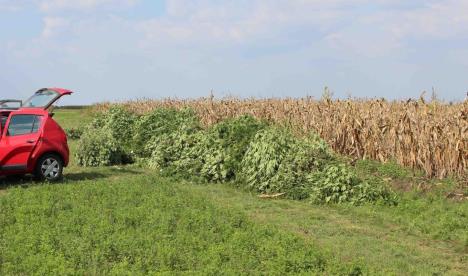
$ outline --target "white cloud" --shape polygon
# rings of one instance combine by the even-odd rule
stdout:
[[[329,29],[334,27],[347,18],[347,11],[339,6],[344,3],[361,3],[366,0],[359,0],[345,1],[341,0],[329,1],[306,0],[294,1],[280,0],[276,1],[256,0],[223,1],[203,0],[196,1],[176,0],[167,0],[167,14],[163,18],[151,19],[140,23],[140,29],[146,33],[148,40],[158,44],[163,42],[176,43],[185,43],[189,42],[209,44],[214,43],[248,43],[252,41],[266,39],[272,41],[287,40],[290,31],[297,29],[303,29],[305,37],[310,32],[325,32]]]
[[[132,91],[132,95],[151,96],[157,91],[163,95],[204,95],[212,88],[218,91],[232,91],[247,96],[257,93],[294,93],[298,95],[305,91],[318,90],[325,85],[331,85],[338,93],[346,91],[362,92],[361,96],[370,96],[380,90],[392,96],[398,83],[403,97],[412,92],[418,93],[421,86],[433,81],[437,84],[438,78],[453,81],[445,86],[455,91],[467,82],[446,68],[455,68],[464,73],[467,65],[467,52],[455,49],[464,47],[459,42],[468,37],[466,12],[468,0],[411,0],[204,0],[167,0],[165,13],[149,18],[147,11],[142,18],[136,13],[129,16],[132,11],[141,12],[141,8],[122,13],[119,9],[133,6],[138,0],[78,0],[74,1],[56,0],[23,0],[30,6],[34,5],[43,18],[43,31],[34,38],[19,40],[10,47],[3,47],[0,54],[8,56],[12,64],[22,64],[25,73],[29,72],[39,84],[45,81],[66,81],[65,85],[90,91],[86,96],[94,100],[102,100],[104,96],[91,91],[113,91],[122,97]],[[418,49],[422,44],[442,41],[447,42],[423,52]],[[442,60],[447,60],[445,67],[431,66]],[[428,68],[445,68],[433,70],[430,80],[426,76]],[[8,1],[0,0],[0,9],[5,8]],[[423,77],[412,82],[415,73]]]
[[[69,25],[69,21],[66,19],[59,17],[46,17],[43,19],[44,23],[44,27],[41,36],[43,38],[48,39],[58,35],[66,30]]]
[[[351,21],[349,25],[338,29],[326,37],[326,42],[335,49],[365,57],[373,58],[377,57],[388,58],[394,54],[403,54],[407,51],[418,51],[417,47],[423,43],[430,44],[439,41],[456,41],[468,37],[468,0],[446,0],[444,1],[432,1],[423,2],[411,8],[402,8],[394,3],[388,8],[365,14]],[[456,49],[462,46],[455,43],[450,47]]]
[[[91,11],[102,8],[114,9],[119,8],[127,8],[133,6],[143,0],[0,0],[0,11],[15,11],[22,10],[28,7],[37,7],[41,12],[48,13],[67,11]]]
[[[0,11],[4,11],[8,12],[17,11],[22,9],[32,0],[0,0]]]
[[[92,10],[101,7],[109,6],[114,7],[128,7],[133,5],[139,1],[137,0],[42,0],[39,5],[40,9],[44,12],[53,12],[65,10]]]
[[[463,34],[468,36],[468,0],[445,0],[441,1],[430,2],[418,8],[412,9],[393,11],[385,11],[373,14],[367,16],[370,24],[379,24],[383,26],[394,35],[402,39],[407,38],[418,38],[441,39],[445,39],[458,36]]]
[[[167,43],[242,43],[267,38],[270,42],[287,40],[291,33],[299,30],[304,36],[320,34],[336,47],[363,47],[362,52],[368,52],[367,45],[374,43],[380,43],[388,50],[396,49],[402,45],[402,41],[408,38],[428,36],[438,38],[468,33],[468,0],[421,1],[415,0],[410,3],[402,0],[288,0],[249,0],[226,1],[204,0],[166,0],[167,13],[164,17],[140,22],[140,29],[146,33],[148,40],[156,44]],[[386,53],[383,48],[375,52]]]

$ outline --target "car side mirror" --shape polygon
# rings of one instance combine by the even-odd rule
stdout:
[[[52,119],[53,118],[55,114],[56,113],[50,112],[49,115]]]

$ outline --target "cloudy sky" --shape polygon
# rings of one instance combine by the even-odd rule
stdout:
[[[325,86],[329,87],[336,97],[376,97],[399,98],[418,97],[424,89],[429,92],[434,88],[440,97],[449,100],[462,100],[468,89],[468,0],[216,0],[0,0],[0,97],[24,98],[40,87],[60,86],[77,91],[76,95],[66,100],[66,104],[149,97],[191,97],[208,96],[211,90],[218,97],[229,95],[248,97],[320,96]]]

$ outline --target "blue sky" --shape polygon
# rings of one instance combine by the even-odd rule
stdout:
[[[25,98],[38,88],[56,86],[77,90],[77,95],[63,101],[64,104],[79,104],[140,98],[177,97],[181,98],[207,96],[212,90],[215,96],[263,97],[312,96],[319,98],[325,86],[329,87],[336,97],[384,97],[392,99],[416,98],[424,91],[435,89],[440,98],[447,100],[462,100],[468,90],[468,0],[412,1],[398,0],[162,0],[0,0],[0,66],[1,98],[12,97]]]

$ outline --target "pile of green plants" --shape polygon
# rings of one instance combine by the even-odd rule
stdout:
[[[133,114],[118,106],[114,106],[107,111],[97,115],[95,119],[85,130],[79,143],[78,158],[79,165],[89,166],[113,165],[133,161],[137,161],[143,165],[172,176],[194,177],[209,182],[233,182],[259,193],[282,193],[286,197],[296,199],[309,199],[315,203],[337,203],[350,202],[356,204],[381,201],[387,203],[395,203],[394,196],[384,185],[364,181],[355,174],[352,168],[340,160],[323,140],[315,134],[297,135],[287,127],[272,125],[249,116],[243,116],[226,120],[204,129],[195,113],[189,109],[160,108],[141,116]]]
[[[223,182],[236,179],[237,175],[242,170],[242,161],[250,143],[258,131],[266,127],[266,124],[257,120],[250,116],[243,116],[238,118],[225,120],[208,129],[196,148],[202,160],[201,175],[208,180],[213,181],[221,181]]]
[[[202,129],[198,118],[194,112],[190,109],[177,110],[172,108],[159,108],[138,118],[135,122],[131,139],[134,150],[140,157],[147,158],[152,156],[157,143],[162,142],[171,142],[167,140],[176,139],[178,134],[184,134],[182,133],[192,134]]]
[[[126,163],[130,163],[133,159],[133,146],[132,144],[133,130],[136,118],[134,114],[127,111],[123,108],[118,106],[113,106],[106,112],[96,114],[94,119],[83,131],[80,137],[76,156],[78,164],[85,167],[106,166]]]
[[[371,184],[367,181],[361,180],[350,167],[344,164],[335,164],[331,165],[327,165],[323,170],[307,174],[307,180],[309,184],[309,196],[313,203],[337,203],[350,202],[354,204],[362,204],[368,202],[381,202],[389,204],[396,204],[397,200],[396,195],[384,186],[382,185]]]
[[[309,184],[307,180],[307,175],[311,172],[320,171],[327,163],[335,161],[331,151],[323,140],[314,135],[302,138],[295,136],[289,129],[282,127],[272,126],[258,132],[249,145],[248,149],[242,161],[242,168],[241,172],[243,180],[252,189],[262,193],[284,192],[290,197],[299,199],[308,197]]]
[[[283,193],[290,198],[299,199],[309,199],[315,203],[339,203],[350,202],[354,204],[361,204],[367,202],[381,202],[393,204],[396,199],[394,194],[383,185],[373,185],[357,177],[352,168],[339,159],[322,139],[313,133],[303,137],[298,137],[286,128],[272,126],[258,133],[250,144],[242,162],[242,175],[245,183],[251,188],[261,193]]]
[[[193,174],[198,173],[200,165],[197,161],[196,157],[191,155],[194,154],[193,149],[199,142],[202,129],[196,115],[190,110],[185,110],[177,111],[168,109],[155,112],[165,111],[173,115],[172,120],[166,120],[167,125],[159,127],[160,132],[152,136],[144,147],[146,153],[142,157],[143,163],[154,169],[158,169],[168,175],[172,175],[176,174],[188,177]],[[139,137],[138,132],[135,137]]]
[[[107,166],[124,163],[123,160],[124,153],[122,147],[114,137],[113,137],[108,129],[93,129],[93,131],[88,130],[84,132],[80,139],[76,156],[78,164],[85,167]]]
[[[180,158],[172,163],[173,168],[178,171],[186,170],[192,174],[198,175],[207,181],[216,182],[224,182],[236,180],[242,168],[242,161],[251,141],[259,130],[267,127],[266,123],[257,120],[250,116],[240,116],[242,117],[225,120],[205,130],[196,133],[190,136],[185,133],[181,133],[176,141],[184,141],[187,146],[181,150]],[[156,157],[158,152],[153,152],[152,159]]]

